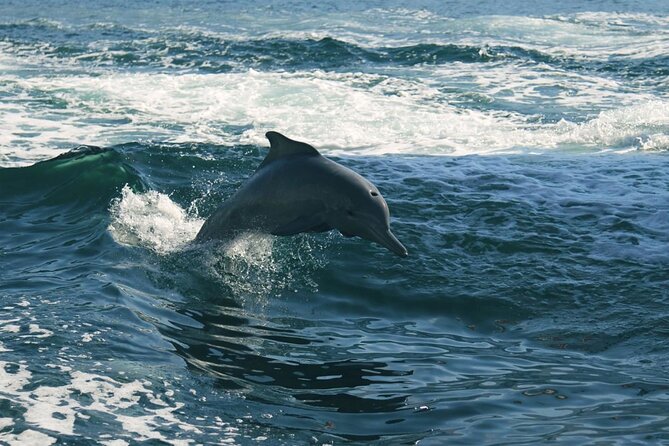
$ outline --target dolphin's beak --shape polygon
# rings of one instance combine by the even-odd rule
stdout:
[[[388,230],[377,232],[373,232],[371,237],[374,242],[378,243],[399,256],[405,257],[409,254],[406,249],[399,240],[395,237],[393,233],[388,229]]]

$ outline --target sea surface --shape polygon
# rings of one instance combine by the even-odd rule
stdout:
[[[664,0],[520,1],[323,1],[317,2],[238,0],[67,1],[3,0],[0,4],[0,445],[83,445],[440,445],[581,444],[626,445],[669,444],[669,2]],[[249,233],[227,243],[191,244],[203,221],[252,174],[267,152],[269,129],[306,142],[374,182],[388,201],[393,231],[410,252],[403,259],[372,243],[333,232],[280,238]]]

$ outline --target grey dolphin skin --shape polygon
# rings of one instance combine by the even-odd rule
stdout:
[[[401,257],[407,256],[407,250],[390,231],[388,206],[376,187],[354,171],[324,157],[313,147],[305,143],[292,140],[276,132],[271,131],[265,134],[270,143],[269,153],[250,178],[206,220],[196,238],[198,242],[214,239],[230,239],[243,232],[262,232],[280,236],[292,235],[304,232],[324,232],[337,228],[346,237],[358,236],[380,244]]]

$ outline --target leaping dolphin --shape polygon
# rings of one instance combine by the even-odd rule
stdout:
[[[196,237],[197,242],[213,239],[230,239],[242,232],[262,232],[280,236],[292,235],[304,232],[323,232],[336,229],[346,237],[358,236],[382,245],[399,256],[407,256],[407,250],[390,231],[388,206],[378,190],[373,184],[355,172],[323,156],[311,145],[290,139],[277,132],[271,131],[265,134],[270,143],[269,153],[249,179],[207,219]]]

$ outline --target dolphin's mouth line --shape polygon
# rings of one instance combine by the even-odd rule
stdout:
[[[377,231],[373,229],[370,232],[370,239],[375,242],[383,246],[392,252],[401,257],[405,257],[409,254],[407,250],[403,245],[388,228],[388,229]]]

